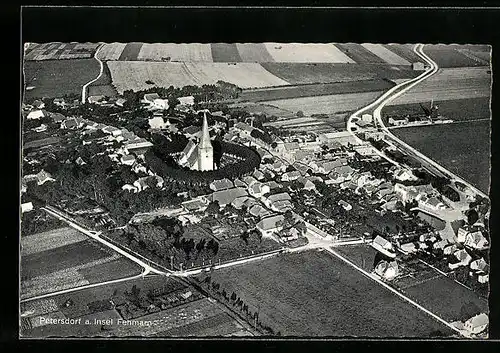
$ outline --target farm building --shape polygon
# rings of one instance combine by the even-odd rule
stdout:
[[[21,204],[21,213],[25,213],[30,211],[33,210],[33,206],[32,202],[28,202]]]
[[[486,316],[485,312],[475,316],[466,321],[464,325],[464,328],[473,334],[477,334],[480,333],[485,330],[489,323],[489,319],[487,314]]]
[[[232,181],[226,178],[218,180],[215,180],[211,183],[209,187],[214,191],[218,191],[232,188],[235,186],[234,185]]]
[[[383,254],[391,258],[395,258],[396,256],[393,245],[387,240],[377,235],[371,244],[373,248],[374,248]]]
[[[237,198],[239,197],[248,195],[246,189],[237,187],[239,188],[233,188],[214,192],[211,196],[212,201],[218,201],[218,202],[221,207],[225,207],[227,205],[231,203]]]
[[[256,228],[261,232],[263,236],[268,236],[282,228],[281,227],[280,225],[284,220],[284,216],[280,215],[274,215],[276,216],[272,216],[264,218],[259,222],[257,223]]]
[[[28,120],[37,120],[44,117],[45,115],[43,111],[41,110],[34,110],[29,113],[28,114],[26,118]]]
[[[194,105],[194,97],[192,96],[186,96],[184,97],[178,97],[178,98],[180,105],[185,106],[190,106]]]

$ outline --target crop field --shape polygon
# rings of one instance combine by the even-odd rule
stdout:
[[[242,61],[237,48],[236,44],[222,43],[211,43],[211,51],[213,62],[240,62]]]
[[[236,107],[245,109],[248,112],[254,114],[264,114],[268,116],[275,116],[283,118],[294,116],[292,112],[270,105],[266,104],[246,102],[242,103],[238,103],[229,105],[230,108],[236,108]]]
[[[90,267],[85,267],[78,270],[79,274],[80,274],[90,283],[96,283],[100,282],[105,278],[118,279],[140,274],[142,270],[142,268],[125,257],[121,257],[111,261],[103,263]]]
[[[25,60],[32,60],[36,61],[49,60],[78,59],[91,58],[99,45],[99,43],[67,43],[53,42],[44,44],[30,45],[29,47],[25,52]]]
[[[361,274],[337,258],[325,252],[309,251],[276,257],[260,262],[213,272],[212,278],[229,292],[234,291],[249,307],[250,311],[258,310],[260,320],[285,336],[308,336],[401,337],[424,337],[437,330],[449,333],[444,326]]]
[[[240,57],[242,62],[273,62],[274,60],[267,50],[263,43],[237,43],[236,46]]]
[[[91,84],[87,89],[88,93],[88,96],[97,95],[102,95],[110,97],[117,97],[118,93],[112,84],[111,74],[108,66],[107,62],[103,62],[103,73],[99,79]]]
[[[353,60],[359,64],[386,64],[384,60],[363,47],[361,44],[349,43],[343,44],[336,44],[336,47]]]
[[[462,67],[483,66],[484,64],[480,61],[465,55],[458,50],[461,47],[456,47],[453,45],[425,45],[423,51],[427,54],[437,63],[439,67],[445,68]]]
[[[242,88],[248,88],[272,86],[287,85],[287,82],[273,75],[256,63],[240,63],[232,65],[225,63],[197,63],[193,62],[189,63],[157,62],[129,62],[111,61],[107,63],[110,70],[113,83],[117,90],[120,94],[127,89],[131,89],[136,91],[151,87],[145,81],[152,80],[156,86],[163,87],[168,87],[171,85],[178,87],[182,87],[186,85],[193,85],[214,84],[219,80],[233,83]]]
[[[373,271],[375,266],[375,259],[377,252],[371,245],[349,245],[345,246],[334,247],[336,251],[345,257],[358,266],[369,272]]]
[[[69,227],[65,227],[41,233],[39,233],[27,236],[21,238],[21,255],[26,256],[40,252],[51,250],[60,247],[84,241],[88,239],[86,235]]]
[[[455,282],[451,279],[434,271],[434,276],[427,279],[402,288],[403,293],[449,322],[458,321],[456,320],[464,321],[482,312],[487,313],[489,312],[487,299],[482,298],[472,291]]]
[[[142,46],[143,44],[141,43],[133,42],[131,43],[127,43],[120,55],[121,56],[117,59],[119,60],[124,61],[132,61],[137,60]]]
[[[393,133],[401,139],[430,158],[441,164],[449,170],[464,178],[484,192],[488,193],[490,181],[490,154],[491,144],[490,129],[491,125],[489,119],[484,121],[462,122],[464,123],[436,125],[398,129],[394,129]],[[443,143],[443,136],[446,136],[446,143]]]
[[[350,64],[312,63],[262,63],[261,65],[269,72],[293,85],[304,84],[341,82],[365,80],[384,79],[394,79],[411,78],[415,77],[419,74],[411,70],[406,66],[390,66],[386,64],[360,64],[354,65]]]
[[[80,94],[84,84],[93,79],[99,74],[99,63],[94,59],[74,59],[70,60],[31,61],[24,61],[24,71],[25,87],[33,86],[34,88],[30,90],[25,90],[24,94],[27,99],[43,98],[41,97],[52,98],[61,97],[66,94]]]
[[[317,114],[330,114],[340,112],[354,111],[373,101],[383,93],[383,91],[375,91],[373,92],[355,93],[331,95],[312,97],[306,97],[291,99],[276,100],[266,101],[266,103],[295,113],[300,110],[306,115]]]
[[[450,100],[474,98],[491,96],[491,74],[488,73],[488,69],[484,67],[476,68],[458,68],[442,69],[428,79],[412,88],[406,93],[392,101],[387,105],[395,105],[424,102],[430,102],[431,98],[436,101],[443,100]]]
[[[355,63],[352,59],[339,50],[333,43],[312,43],[308,44],[298,43],[264,43],[267,50],[275,62],[289,62],[312,63]]]
[[[396,44],[390,43],[392,44],[388,44],[384,45],[384,47],[411,63],[416,62],[422,62],[422,60],[413,50],[414,45],[412,44]]]
[[[393,83],[385,80],[377,79],[366,80],[317,84],[294,86],[289,86],[273,88],[269,88],[250,90],[246,90],[241,93],[239,97],[242,100],[246,100],[255,102],[282,99],[298,98],[303,97],[352,93],[387,90],[394,86]]]
[[[208,62],[213,62],[211,48],[210,44],[191,43],[187,44],[180,43],[180,44],[171,43],[165,44],[158,43],[150,44],[144,43],[137,57],[137,60],[142,60],[161,61],[165,60],[176,61],[199,62],[197,61]]]
[[[362,44],[363,47],[382,59],[387,63],[391,65],[410,65],[410,62],[388,49],[380,44],[371,44],[365,43],[367,44]]]
[[[98,51],[97,57],[101,60],[105,61],[110,60],[117,60],[119,59],[122,52],[126,45],[125,43],[119,43],[115,42],[113,43],[108,43],[104,44],[102,48]]]
[[[58,137],[46,137],[48,138],[44,138],[31,141],[25,143],[23,146],[24,151],[31,149],[34,149],[58,143],[61,139]]]

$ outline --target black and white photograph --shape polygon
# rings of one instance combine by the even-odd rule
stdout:
[[[301,337],[328,338],[489,339],[490,197],[492,46],[487,43],[385,42],[339,42],[332,33],[330,41],[240,42],[68,41],[22,42],[21,163],[20,167],[19,338],[220,338],[245,339]]]

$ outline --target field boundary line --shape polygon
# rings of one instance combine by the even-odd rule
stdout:
[[[414,306],[418,309],[424,312],[448,327],[462,336],[464,336],[462,332],[458,329],[437,315],[412,300],[381,280],[375,277],[353,263],[329,247],[325,247],[325,250],[337,257],[366,276],[384,287],[401,298]]]

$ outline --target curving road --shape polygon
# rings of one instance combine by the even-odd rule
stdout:
[[[94,55],[94,57],[98,62],[100,66],[100,71],[98,76],[84,85],[82,88],[82,104],[86,104],[87,94],[87,87],[91,84],[96,81],[102,76],[104,67],[102,62],[97,56],[100,50],[104,45],[105,44],[101,44],[97,49]]]

